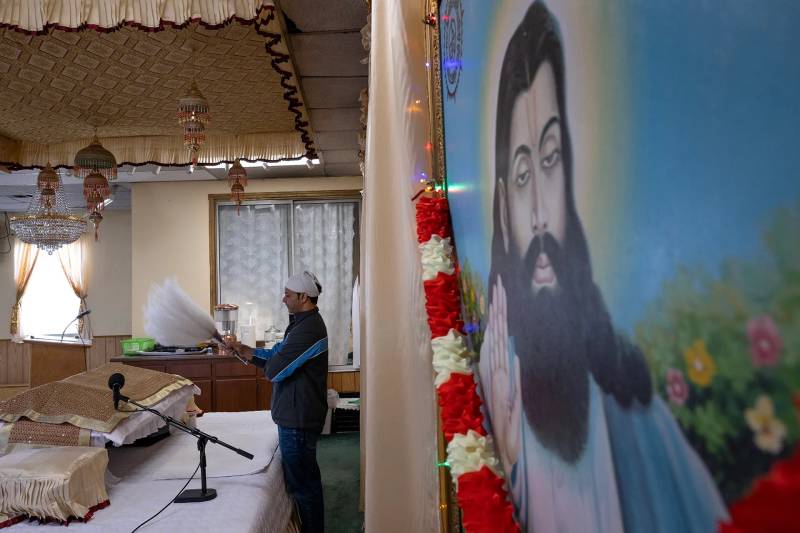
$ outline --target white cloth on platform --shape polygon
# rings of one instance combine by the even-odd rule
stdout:
[[[167,531],[171,533],[193,533],[209,531],[223,531],[227,533],[286,532],[292,512],[291,500],[286,492],[277,441],[277,429],[268,411],[234,413],[207,413],[198,420],[198,428],[226,441],[231,440],[256,456],[253,466],[267,465],[258,472],[241,476],[242,469],[236,465],[223,466],[222,453],[240,457],[233,452],[211,443],[207,444],[208,472],[212,476],[226,475],[231,477],[209,477],[207,485],[217,491],[216,499],[199,503],[172,504],[142,529],[146,531]],[[123,476],[119,483],[108,487],[110,506],[97,512],[88,523],[70,523],[69,532],[127,533],[154,514],[175,496],[196,467],[199,459],[195,438],[182,433],[177,433],[147,448],[123,448],[110,450],[109,469],[113,475]],[[13,526],[17,532],[46,530],[63,531],[60,525],[39,525],[34,522],[24,522]],[[181,471],[184,479],[160,480],[156,478],[171,470]],[[200,488],[199,472],[187,488]]]

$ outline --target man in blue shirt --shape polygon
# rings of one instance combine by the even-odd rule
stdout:
[[[297,504],[303,533],[321,533],[324,529],[324,505],[320,471],[316,458],[316,447],[327,413],[327,375],[328,365],[327,330],[316,304],[322,288],[314,274],[307,271],[290,277],[286,283],[283,300],[290,315],[283,341],[268,349],[239,346],[242,355],[264,370],[266,376],[273,384],[271,412],[279,431],[279,444],[287,488]]]

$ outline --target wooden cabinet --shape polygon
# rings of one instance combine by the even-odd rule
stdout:
[[[360,374],[359,370],[348,370],[344,371],[338,370],[328,372],[327,383],[328,389],[333,389],[340,393],[351,393],[360,392]]]
[[[34,387],[69,377],[78,373],[86,371],[86,363],[85,348],[80,344],[74,344],[44,341],[40,340],[26,340],[25,342],[31,346],[30,365],[30,386]]]
[[[232,356],[208,355],[192,356],[177,355],[173,356],[128,356],[111,358],[111,361],[179,375],[192,380],[202,391],[201,395],[195,397],[195,403],[205,411],[237,411],[268,410],[271,404],[272,384],[265,378],[263,371],[252,365],[246,366]],[[358,370],[328,372],[328,387],[336,390],[341,393],[352,393],[360,391],[360,375]]]
[[[110,361],[180,375],[193,381],[202,391],[202,395],[194,397],[196,404],[205,411],[245,411],[269,409],[271,393],[271,383],[265,379],[261,370],[252,365],[246,366],[232,356],[206,355],[176,355],[172,356],[128,356],[112,358]]]

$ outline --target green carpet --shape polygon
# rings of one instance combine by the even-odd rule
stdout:
[[[325,530],[329,533],[359,533],[363,531],[363,513],[359,512],[359,467],[360,461],[359,432],[322,435],[318,443],[317,456],[322,476],[325,510]]]

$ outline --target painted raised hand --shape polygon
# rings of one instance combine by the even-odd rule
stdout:
[[[500,277],[498,275],[489,309],[489,318],[484,343],[489,350],[482,350],[482,357],[488,356],[488,366],[489,376],[484,376],[490,382],[490,397],[488,401],[489,414],[494,434],[494,438],[500,458],[507,476],[517,461],[520,445],[520,430],[521,398],[519,361],[515,353],[509,357],[509,342],[507,320],[507,306],[506,293]]]

